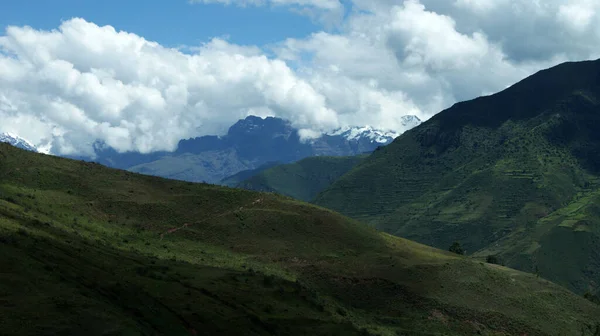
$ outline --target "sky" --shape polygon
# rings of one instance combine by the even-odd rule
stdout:
[[[289,119],[307,139],[346,126],[370,126],[384,130],[403,131],[401,116],[413,114],[424,120],[459,101],[495,93],[540,70],[565,62],[600,58],[600,2],[593,0],[208,0],[163,0],[129,1],[56,0],[52,1],[4,0],[0,14],[0,132],[10,132],[56,154],[94,155],[92,144],[99,139],[119,151],[149,152],[175,149],[179,140],[208,134],[223,135],[231,124],[247,115],[274,116]]]

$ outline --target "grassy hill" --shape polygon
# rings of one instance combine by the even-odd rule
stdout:
[[[267,192],[273,192],[292,197],[299,200],[310,202],[318,193],[326,188],[369,155],[360,155],[358,156],[336,157],[319,156],[307,158],[291,164],[280,165],[258,172],[237,184],[236,186],[244,189]]]
[[[380,232],[333,212],[281,196],[156,178],[105,168],[99,165],[35,154],[0,143],[0,260],[0,329],[4,335],[39,335],[62,334],[110,335],[164,334],[175,335],[229,334],[342,335],[581,335],[582,327],[591,336],[588,324],[600,323],[600,307],[556,285],[529,274],[471,260]]]
[[[540,72],[497,94],[457,104],[435,116],[420,126],[406,133],[359,165],[318,196],[316,203],[370,223],[387,232],[441,248],[447,248],[453,241],[460,241],[468,252],[484,259],[488,254],[496,255],[508,265],[525,271],[534,272],[577,291],[596,290],[600,284],[600,224],[598,203],[600,187],[600,60],[565,64]]]
[[[242,171],[233,175],[227,177],[223,179],[218,183],[221,185],[230,187],[234,187],[242,182],[270,168],[277,166],[281,164],[280,162],[269,162],[255,169],[251,169]]]

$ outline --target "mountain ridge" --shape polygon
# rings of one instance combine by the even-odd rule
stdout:
[[[96,161],[110,167],[124,169],[140,173],[196,182],[220,183],[221,180],[245,170],[253,170],[269,162],[291,163],[307,157],[316,156],[342,156],[355,155],[371,152],[380,146],[390,143],[396,136],[395,132],[377,130],[370,127],[356,128],[348,128],[336,134],[324,134],[318,138],[305,141],[300,137],[298,129],[293,128],[290,121],[273,117],[248,116],[232,125],[225,136],[205,136],[180,141],[177,149],[174,153],[159,152],[146,155],[135,153],[127,153],[121,154],[111,149],[98,149]],[[412,127],[421,121],[416,117],[406,115],[406,128]]]
[[[26,140],[16,135],[9,133],[0,133],[0,142],[5,143],[7,143],[18,148],[20,148],[26,150],[35,152],[39,152],[39,151],[36,147]]]
[[[273,192],[307,202],[312,201],[317,194],[328,186],[359,163],[367,158],[369,155],[357,155],[348,157],[330,157],[322,156],[306,158],[290,164],[269,166],[259,171],[249,172],[245,178],[234,185],[235,187],[250,190],[266,192]]]
[[[483,258],[491,254],[498,255],[510,266],[530,272],[534,272],[580,292],[596,288],[600,265],[597,243],[600,231],[592,207],[577,209],[578,199],[594,199],[598,184],[600,139],[595,125],[600,125],[600,61],[566,63],[537,73],[496,94],[456,104],[402,135],[391,144],[376,152],[317,196],[316,203],[369,223],[388,232],[441,248],[447,248],[454,241],[461,241],[467,250]],[[579,225],[567,225],[568,216],[560,213],[573,206]],[[573,248],[562,243],[561,236],[588,252],[568,253]],[[559,259],[553,251],[561,251]]]

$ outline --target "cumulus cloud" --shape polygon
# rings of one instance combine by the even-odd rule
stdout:
[[[282,60],[270,60],[253,48],[232,45],[222,40],[215,39],[199,48],[191,55],[163,47],[133,34],[115,31],[112,27],[100,27],[79,18],[62,23],[59,30],[49,32],[39,31],[26,27],[10,27],[0,41],[1,51],[0,64],[0,117],[3,121],[0,131],[14,130],[36,144],[53,141],[55,152],[62,154],[81,153],[91,155],[91,143],[99,138],[119,151],[138,151],[173,150],[180,139],[203,134],[219,134],[235,120],[245,116],[256,109],[290,119],[299,127],[311,128],[318,131],[338,126],[337,114],[325,103],[325,97],[304,80],[299,78]],[[36,120],[36,131],[30,130],[23,118]]]
[[[0,40],[0,132],[15,132],[36,145],[51,148],[54,153],[93,155],[92,143],[99,139],[119,151],[140,151],[173,150],[180,139],[209,134],[221,134],[236,120],[250,114],[264,116],[271,115],[289,119],[308,137],[343,126],[362,125],[402,131],[401,117],[410,113],[426,119],[455,102],[498,91],[536,71],[564,61],[597,58],[600,54],[596,47],[600,41],[599,6],[594,0],[549,1],[485,0],[408,0],[401,2],[389,0],[352,0],[347,16],[335,32],[318,31],[302,39],[289,39],[271,46],[245,46],[232,44],[222,39],[214,39],[185,53],[147,40],[140,36],[76,18],[62,23],[55,31],[41,31],[26,27],[8,27]],[[201,0],[229,4],[294,6],[324,12],[340,9],[342,2],[335,0]]]

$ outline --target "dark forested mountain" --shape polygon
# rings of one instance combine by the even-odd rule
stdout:
[[[581,292],[598,288],[600,276],[600,60],[562,64],[540,72],[499,93],[456,104],[399,137],[391,144],[376,152],[317,196],[316,203],[369,223],[390,233],[442,248],[446,248],[458,240],[469,253],[484,258],[489,255],[495,256],[511,267],[533,272]]]

